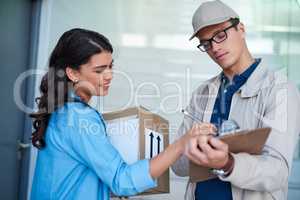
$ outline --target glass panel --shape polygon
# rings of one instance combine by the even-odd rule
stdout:
[[[183,0],[167,0],[163,1],[135,0],[125,1],[117,0],[105,1],[93,0],[86,4],[78,0],[72,2],[72,8],[67,0],[61,0],[50,5],[48,11],[48,21],[49,38],[43,42],[49,42],[47,57],[54,46],[58,38],[65,30],[75,27],[81,27],[93,29],[100,32],[109,37],[115,48],[116,72],[110,95],[105,99],[104,104],[105,111],[120,109],[127,106],[142,105],[165,116],[177,125],[182,116],[178,113],[187,103],[192,91],[205,80],[219,72],[219,68],[205,55],[197,51],[196,47],[197,41],[188,42],[189,36],[192,32],[191,21],[192,14],[201,1]],[[223,0],[227,4],[232,6],[241,16],[241,20],[246,26],[248,47],[255,57],[264,57],[273,69],[282,69],[286,72],[290,79],[294,81],[300,86],[300,69],[298,65],[300,50],[300,14],[299,1],[289,0],[244,0],[241,4],[233,0]]]
[[[191,42],[187,41],[192,32],[191,19],[194,11],[202,1],[186,0],[166,0],[162,1],[156,0],[112,0],[108,1],[91,0],[87,3],[79,0],[73,0],[70,6],[70,0],[62,0],[58,1],[50,0],[44,2],[42,11],[39,59],[38,63],[41,68],[45,68],[50,53],[62,33],[70,28],[81,27],[95,30],[107,36],[111,41],[115,49],[114,57],[115,61],[115,76],[109,96],[101,100],[104,104],[104,111],[118,110],[126,107],[140,105],[160,114],[170,120],[171,128],[171,142],[182,116],[179,111],[187,104],[193,90],[206,80],[217,74],[221,71],[209,58],[206,54],[200,52],[196,47],[198,43],[196,39]],[[241,1],[231,0],[224,0],[224,2],[233,7],[241,15],[241,21],[246,25],[247,40],[250,51],[257,57],[262,57],[269,63],[271,68],[285,72],[291,80],[295,81],[300,86],[300,70],[299,65],[300,43],[300,7],[299,0],[245,0]],[[171,194],[160,199],[183,199],[184,187],[171,187]],[[171,184],[184,184],[186,180],[172,175]],[[300,159],[299,145],[294,159]]]

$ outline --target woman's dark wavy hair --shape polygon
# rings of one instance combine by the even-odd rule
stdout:
[[[44,138],[45,133],[51,113],[69,101],[70,101],[68,91],[72,84],[71,80],[67,77],[66,72],[67,67],[78,70],[82,64],[86,64],[93,55],[103,52],[113,53],[113,49],[108,39],[104,36],[96,32],[79,28],[75,28],[65,32],[60,38],[51,54],[49,61],[49,68],[47,73],[43,77],[40,86],[40,90],[41,96],[35,99],[38,106],[38,111],[30,114],[30,117],[34,118],[33,123],[34,131],[32,134],[32,144],[39,149],[40,149],[46,146]]]

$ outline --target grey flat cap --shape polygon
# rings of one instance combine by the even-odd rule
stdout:
[[[201,4],[195,12],[192,19],[192,23],[194,31],[194,32],[190,38],[190,40],[194,38],[199,31],[201,29],[207,26],[218,24],[226,21],[230,19],[231,18],[239,18],[238,14],[232,9],[228,6],[219,0],[215,0],[213,1],[208,1]]]

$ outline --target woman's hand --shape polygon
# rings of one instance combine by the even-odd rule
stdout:
[[[209,138],[211,138],[215,135],[217,130],[213,124],[207,123],[197,124],[193,125],[192,129],[172,144],[171,144],[162,152],[150,160],[150,173],[153,178],[157,178],[182,155],[186,155],[188,158],[194,162],[199,163],[199,156],[204,153],[200,151],[199,146],[199,138],[206,139],[207,143]]]
[[[200,124],[195,124],[189,132],[184,136],[185,144],[184,155],[190,160],[196,164],[207,167],[216,169],[220,169],[227,165],[229,161],[229,149],[227,144],[215,137],[217,131],[216,127],[212,124],[208,123],[204,123]]]
[[[199,163],[199,159],[198,159],[201,153],[200,149],[199,148],[199,141],[206,142],[204,141],[208,142],[208,138],[209,139],[215,135],[216,135],[217,130],[215,126],[213,124],[209,123],[202,123],[200,124],[194,124],[192,128],[183,136],[182,136],[181,140],[183,140],[183,154],[188,157],[188,159],[196,163]]]

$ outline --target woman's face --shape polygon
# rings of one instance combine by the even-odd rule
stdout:
[[[85,93],[85,95],[92,96],[105,96],[109,93],[108,92],[113,75],[112,69],[113,65],[112,54],[109,52],[104,52],[106,51],[99,53],[92,56],[88,62],[88,63],[81,65],[79,69],[75,73],[76,77],[79,81],[75,86],[76,91],[80,92],[81,93]]]

